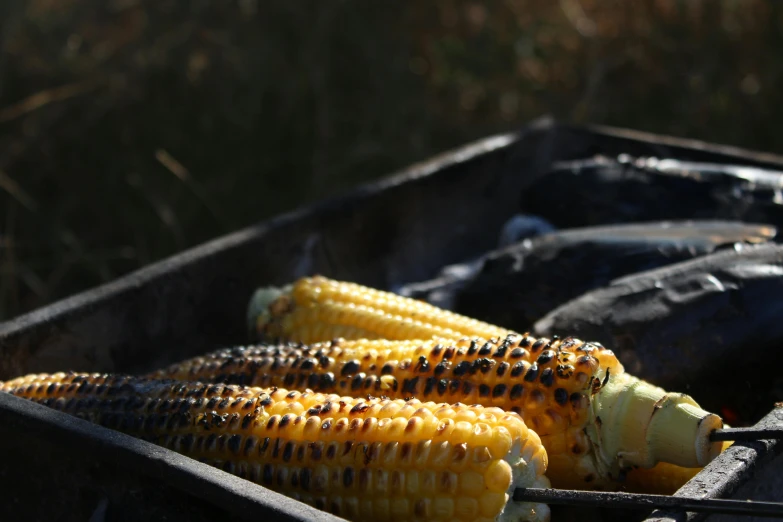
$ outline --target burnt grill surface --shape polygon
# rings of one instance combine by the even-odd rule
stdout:
[[[617,129],[563,126],[543,118],[514,133],[489,138],[440,156],[383,181],[363,186],[344,196],[302,209],[207,243],[122,278],[0,325],[0,379],[36,372],[74,371],[143,372],[228,344],[246,342],[245,306],[255,287],[285,283],[312,272],[386,289],[433,278],[443,266],[474,260],[493,248],[502,225],[517,212],[538,213],[557,226],[585,226],[631,219],[652,221],[656,214],[603,217],[601,199],[612,199],[612,191],[596,195],[596,205],[583,198],[567,209],[561,205],[570,196],[563,185],[540,197],[541,210],[519,200],[549,184],[552,166],[602,157],[666,158],[715,164],[738,164],[783,171],[783,157]],[[68,498],[80,498],[72,519],[84,519],[101,510],[114,515],[106,520],[162,515],[172,520],[197,520],[239,515],[225,504],[235,501],[256,519],[302,519],[301,505],[292,501],[268,505],[273,494],[254,486],[203,495],[203,484],[212,473],[166,450],[136,451],[135,442],[116,433],[85,426],[71,430],[71,421],[58,412],[42,412],[36,404],[0,396],[0,444],[14,449],[14,456],[0,467],[0,476],[8,486],[4,513],[11,519],[29,518],[31,505],[38,519],[58,519]],[[680,491],[702,483],[701,494],[713,497],[740,494],[754,484],[752,475],[768,471],[779,443],[739,443]],[[780,226],[773,195],[768,191],[742,192],[743,214],[706,215],[713,193],[699,195],[701,203],[676,215],[661,215],[660,219],[720,217]],[[553,520],[641,520],[645,513],[553,507]],[[62,494],[42,503],[60,483]],[[35,453],[32,465],[16,456]],[[307,512],[311,518],[332,518]],[[191,509],[183,506],[198,496]],[[33,435],[19,438],[20,429]],[[734,390],[740,386],[736,382],[725,385]],[[688,200],[670,201],[682,207]]]

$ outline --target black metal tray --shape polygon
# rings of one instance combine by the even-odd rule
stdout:
[[[594,154],[672,157],[684,160],[725,163],[732,162],[783,170],[783,157],[621,129],[562,125],[544,117],[515,132],[489,137],[440,155],[380,181],[358,187],[351,192],[219,238],[149,266],[110,283],[66,299],[0,325],[0,380],[33,372],[73,371],[142,372],[224,345],[247,342],[245,311],[251,292],[260,285],[284,283],[315,272],[384,289],[432,277],[441,266],[471,258],[493,247],[497,237],[486,230],[498,230],[518,209],[519,193],[553,162],[586,157]],[[2,520],[206,520],[247,518],[277,520],[338,519],[187,458],[14,397],[0,395],[0,446],[7,452],[0,466],[0,480],[3,484]],[[728,495],[750,476],[732,467],[732,486],[715,494]],[[764,451],[738,456],[751,468]]]

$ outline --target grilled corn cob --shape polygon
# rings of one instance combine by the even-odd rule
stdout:
[[[548,477],[556,487],[605,489],[619,486],[625,472],[636,467],[651,468],[661,461],[687,467],[703,466],[719,452],[721,443],[709,443],[708,433],[721,426],[720,418],[701,409],[689,396],[664,391],[627,374],[613,353],[599,345],[572,338],[555,340],[512,334],[499,340],[463,339],[453,342],[441,339],[425,341],[340,340],[310,345],[289,344],[228,349],[180,363],[154,373],[153,377],[287,387],[361,396],[367,394],[483,405],[520,413],[526,424],[540,436],[549,457]]]
[[[58,373],[27,376],[0,384],[0,390],[153,442],[253,481],[314,506],[352,520],[549,520],[547,505],[510,501],[515,487],[550,487],[545,472],[548,459],[537,435],[516,415],[496,408],[373,398],[361,399],[317,393],[164,380],[151,380],[118,375]]]
[[[249,307],[248,318],[260,337],[269,340],[287,340],[309,343],[339,338],[352,339],[429,339],[435,337],[457,338],[478,336],[487,338],[506,335],[511,331],[453,313],[417,300],[347,282],[336,281],[319,276],[298,279],[293,285],[280,289],[266,288],[256,291]]]
[[[509,331],[482,322],[479,329],[471,329],[472,320],[411,299],[349,283],[338,282],[318,276],[311,278],[304,278],[282,289],[266,288],[256,293],[249,309],[249,319],[263,340],[289,340],[312,343],[342,337],[347,339],[378,338],[382,337],[396,339],[431,338],[432,334],[456,341],[465,336],[504,337]],[[632,490],[664,493],[676,490],[699,471],[701,467],[682,467],[663,462],[649,468],[635,468],[628,471],[624,486]],[[451,318],[450,328],[442,328],[443,316]],[[462,335],[455,330],[473,332]],[[417,329],[409,326],[415,321]],[[414,316],[410,310],[417,310]],[[593,487],[601,487],[596,482]]]

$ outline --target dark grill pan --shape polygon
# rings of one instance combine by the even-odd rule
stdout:
[[[555,164],[599,155],[674,158],[685,161],[746,165],[783,171],[783,157],[613,128],[564,126],[541,118],[516,132],[490,137],[440,155],[373,184],[361,186],[347,194],[275,218],[206,243],[97,288],[81,293],[0,325],[0,380],[28,373],[62,371],[143,372],[230,344],[247,342],[245,314],[249,297],[258,286],[284,284],[299,276],[315,273],[386,289],[433,278],[443,266],[474,259],[496,246],[497,232],[519,209],[520,196]],[[330,516],[262,488],[169,451],[13,397],[0,395],[0,444],[5,450],[0,472],[3,489],[2,520],[159,520],[182,521],[251,519],[258,520],[338,520]],[[681,494],[720,498],[748,498],[766,491],[768,497],[781,496],[777,440],[736,444],[682,489]],[[641,520],[650,513],[597,508],[553,509],[553,520]],[[780,410],[773,409],[760,423],[781,422]],[[676,515],[655,512],[647,520],[684,519]],[[760,488],[775,482],[778,487]]]

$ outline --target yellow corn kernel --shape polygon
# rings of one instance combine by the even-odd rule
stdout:
[[[478,514],[479,510],[479,505],[477,499],[470,497],[458,497],[455,506],[455,516],[462,520],[474,520]]]
[[[249,318],[260,337],[267,340],[283,340],[310,343],[340,338],[351,339],[429,339],[435,337],[458,338],[467,336],[496,337],[507,335],[510,331],[442,309],[417,300],[347,282],[336,281],[320,276],[300,278],[293,285],[279,290],[268,288],[261,289],[253,297],[249,310]]]
[[[483,487],[459,491],[461,475],[470,474],[466,480],[476,484],[474,469],[469,469],[470,454],[487,447],[477,445],[458,428],[458,440],[440,428],[442,424],[456,425],[451,418],[467,410],[476,415],[462,415],[466,419],[478,419],[485,410],[482,406],[449,405],[441,403],[381,398],[360,399],[338,395],[187,381],[156,380],[118,375],[77,374],[31,375],[0,384],[0,390],[144,439],[200,460],[353,521],[370,513],[379,520],[453,520],[459,511],[455,508],[458,497],[473,499],[483,515],[499,520],[509,505],[515,514],[520,505],[510,499],[516,487],[547,488],[546,459],[534,457],[544,452],[539,439],[517,415],[498,415],[489,428],[504,438],[516,434],[504,453],[489,456],[483,470]],[[524,520],[543,521],[550,519],[547,505],[528,503],[523,505],[529,514]],[[388,416],[374,422],[368,412],[385,410]],[[431,416],[440,422],[425,422],[422,418]],[[469,512],[470,506],[463,503],[460,510]],[[520,455],[531,455],[531,460],[520,459]],[[306,427],[318,425],[316,433]]]

